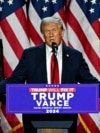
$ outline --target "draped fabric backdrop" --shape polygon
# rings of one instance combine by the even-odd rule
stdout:
[[[10,76],[12,72],[18,63],[18,62],[21,57],[23,50],[23,49],[27,48],[31,46],[35,46],[40,44],[44,41],[40,32],[39,26],[42,18],[49,16],[53,16],[61,18],[65,29],[65,34],[63,40],[65,44],[76,49],[77,49],[82,52],[84,57],[89,65],[92,74],[98,78],[100,81],[100,0],[60,0],[27,0],[26,2],[23,0],[0,0],[0,39],[2,39],[3,45],[4,68],[4,72],[5,78]],[[2,108],[2,117],[0,133],[12,133],[16,131],[18,133],[23,133],[23,127],[22,123],[21,114],[8,114],[7,115],[6,110],[4,105]],[[100,133],[100,113],[95,114],[91,113],[93,114],[79,114],[79,120],[77,125],[78,133]]]

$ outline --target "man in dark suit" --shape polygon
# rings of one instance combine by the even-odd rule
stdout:
[[[4,80],[0,83],[0,94],[5,94],[6,92],[5,85],[8,83],[36,83],[34,84],[39,83],[37,84],[44,83],[51,83],[50,78],[50,61],[52,50],[51,46],[54,41],[56,43],[58,48],[57,52],[57,56],[59,67],[59,75],[60,81],[58,82],[63,84],[76,83],[98,83],[98,81],[90,72],[88,66],[80,52],[74,49],[68,47],[62,43],[62,39],[64,34],[64,30],[63,25],[60,19],[52,17],[48,17],[43,19],[40,26],[41,32],[45,41],[42,45],[36,47],[32,47],[23,51],[22,57],[17,66],[10,77]],[[67,114],[61,115],[55,114],[41,115],[23,114],[23,121],[25,132],[26,133],[31,133],[35,132],[35,128],[33,131],[33,127],[31,123],[31,120],[57,120],[73,120],[74,122],[71,129],[68,131],[71,133],[76,133],[77,123],[77,114]]]

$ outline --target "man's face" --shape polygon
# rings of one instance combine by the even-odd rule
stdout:
[[[45,23],[42,28],[43,37],[44,37],[46,43],[50,46],[52,45],[52,41],[53,42],[57,43],[58,46],[60,44],[63,37],[64,31],[64,29],[63,31],[58,23],[49,22],[51,23]]]

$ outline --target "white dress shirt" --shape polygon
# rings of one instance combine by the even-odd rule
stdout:
[[[47,45],[46,46],[46,62],[47,72],[47,76],[48,84],[50,84],[50,68],[51,58],[52,52],[52,48]],[[59,69],[59,74],[60,84],[61,82],[62,68],[62,45],[61,43],[58,47],[57,54],[58,63]]]

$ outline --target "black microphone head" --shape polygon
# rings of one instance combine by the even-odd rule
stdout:
[[[58,45],[54,42],[52,42],[52,52],[57,53],[58,47]]]

